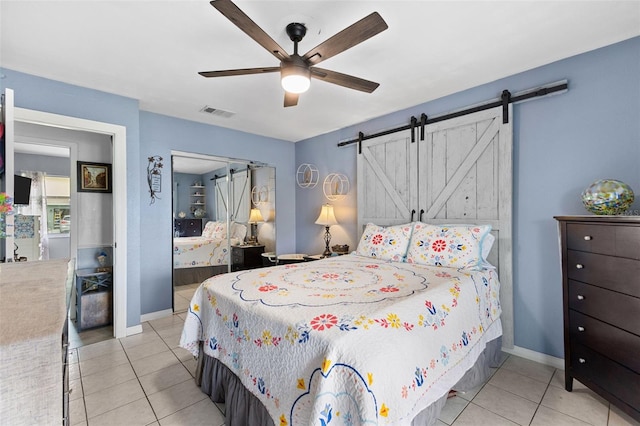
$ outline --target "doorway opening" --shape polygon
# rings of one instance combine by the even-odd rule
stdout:
[[[108,151],[113,163],[113,198],[105,210],[110,218],[109,223],[104,226],[110,234],[113,256],[113,327],[112,336],[118,338],[142,331],[140,325],[128,328],[127,323],[127,227],[126,148],[126,128],[122,126],[65,116],[20,108],[15,108],[13,116],[16,126],[29,125],[34,126],[42,131],[50,131],[54,132],[63,130],[80,132],[100,138],[106,138],[112,143],[102,147]],[[75,236],[82,238],[82,229],[78,227],[79,220],[73,220],[73,215],[79,215],[81,211],[75,208],[78,202],[76,191],[71,191],[70,202],[70,247],[71,253],[80,254],[78,240]],[[69,176],[72,189],[77,187],[77,174],[71,171]],[[72,148],[70,156],[72,170],[78,159]]]

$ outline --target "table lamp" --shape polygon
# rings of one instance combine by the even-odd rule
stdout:
[[[250,211],[250,216],[248,221],[251,225],[251,232],[250,243],[256,245],[258,244],[257,229],[257,222],[263,222],[263,218],[261,212],[258,208],[252,208]]]
[[[325,246],[325,250],[322,257],[327,257],[331,255],[331,252],[329,247],[331,236],[329,230],[330,226],[338,224],[338,223],[335,217],[334,210],[333,206],[329,204],[323,204],[320,214],[315,222],[317,224],[325,226],[325,232],[324,236]]]

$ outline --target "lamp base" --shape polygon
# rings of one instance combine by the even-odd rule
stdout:
[[[333,254],[332,253],[330,249],[330,244],[331,236],[329,230],[330,226],[325,226],[325,232],[324,236],[325,246],[325,250],[322,255],[323,258],[329,257]]]
[[[258,238],[257,227],[257,223],[251,223],[251,235],[249,238],[248,245],[259,245]]]

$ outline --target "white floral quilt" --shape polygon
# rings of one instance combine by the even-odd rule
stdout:
[[[199,341],[204,341],[204,353],[220,360],[236,374],[247,388],[261,400],[277,425],[308,425],[409,424],[413,417],[448,391],[474,363],[487,342],[501,335],[499,295],[499,284],[494,270],[468,271],[395,262],[385,262],[354,254],[315,261],[219,275],[205,281],[194,294],[179,344],[197,356]]]
[[[202,237],[178,237],[173,239],[173,259],[174,269],[199,267],[226,265],[229,260],[227,239],[214,239]],[[235,243],[232,239],[232,245]]]

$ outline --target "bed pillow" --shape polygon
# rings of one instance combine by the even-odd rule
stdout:
[[[433,225],[417,222],[414,226],[410,244],[407,254],[407,262],[432,266],[438,266],[476,270],[483,269],[483,244],[491,229],[491,225]]]
[[[487,258],[492,248],[495,241],[495,236],[489,232],[486,236],[482,241],[481,255],[482,253],[481,266],[483,268],[491,268],[495,269],[495,266],[490,263]]]
[[[205,228],[202,233],[203,237],[211,239],[225,239],[227,235],[227,229],[226,222],[219,222],[209,221],[205,226]]]
[[[399,225],[384,227],[378,226],[372,223],[366,225],[356,251],[357,255],[372,257],[383,260],[403,261],[406,255],[412,229],[412,224]]]
[[[232,231],[231,238],[239,240],[241,242],[243,242],[246,236],[247,232],[247,226],[243,224],[234,222],[232,224]]]
[[[205,226],[203,230],[201,236],[207,238],[211,238],[211,236],[216,225],[216,222],[212,221],[208,221]]]

